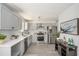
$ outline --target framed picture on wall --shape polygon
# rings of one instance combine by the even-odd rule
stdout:
[[[62,23],[60,25],[60,29],[62,33],[71,34],[79,35],[79,18],[76,18]]]

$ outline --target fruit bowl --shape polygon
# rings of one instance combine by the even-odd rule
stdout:
[[[0,43],[6,42],[5,41],[5,39],[7,36],[3,34],[0,34]]]

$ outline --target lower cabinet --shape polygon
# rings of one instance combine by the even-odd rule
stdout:
[[[11,56],[20,56],[22,52],[20,51],[20,47],[21,43],[19,43],[15,44],[15,45],[11,47]]]
[[[32,43],[32,36],[31,34],[28,38],[28,46],[29,48]]]
[[[26,41],[24,40],[23,39],[20,43],[20,48],[19,48],[21,53],[19,54],[22,55],[23,55],[25,51],[25,47],[23,46],[25,46],[24,42]]]
[[[21,41],[13,45],[14,46],[8,46],[10,45],[6,46],[5,47],[5,43],[3,46],[0,46],[0,56],[20,56],[24,55],[30,45],[31,45],[32,41],[32,35],[30,36],[25,38]],[[15,40],[14,39],[14,41],[15,41]],[[11,43],[10,42],[10,44],[11,44]]]
[[[0,56],[17,56],[21,55],[20,44],[20,42],[16,44],[10,47],[11,46],[1,46],[0,49]]]
[[[24,49],[24,40],[23,40],[18,43],[12,46],[1,46],[0,49],[0,56],[18,56],[23,55],[25,47]]]

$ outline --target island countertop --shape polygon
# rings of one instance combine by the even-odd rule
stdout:
[[[31,33],[25,36],[20,35],[17,39],[12,39],[8,38],[7,41],[1,44],[0,43],[0,47],[11,47],[16,44],[23,40],[25,39],[23,38],[26,38],[34,34],[35,33]]]
[[[14,39],[8,38],[7,41],[1,44],[0,43],[0,47],[11,47],[16,44],[22,41],[23,40],[25,39],[23,38],[28,38],[30,36],[35,34],[39,32],[39,30],[35,30],[37,31],[30,31],[30,33],[25,36],[19,35],[20,36],[16,39]],[[43,31],[45,30],[40,30]]]

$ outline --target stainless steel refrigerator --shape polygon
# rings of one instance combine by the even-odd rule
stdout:
[[[55,39],[58,37],[54,35],[57,31],[57,27],[55,26],[50,26],[52,27],[48,26],[47,29],[47,34],[48,38],[47,36],[48,40],[48,43],[53,44],[55,43]]]

